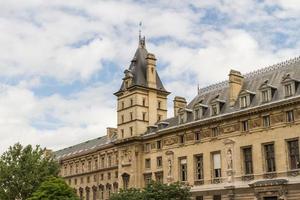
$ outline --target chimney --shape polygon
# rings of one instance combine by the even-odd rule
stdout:
[[[185,98],[183,97],[175,96],[174,101],[173,99],[174,107],[174,116],[176,117],[178,114],[179,109],[184,108],[186,107],[187,103]]]
[[[148,87],[152,88],[156,88],[156,59],[154,54],[148,53],[146,58],[147,62],[147,79]]]
[[[230,106],[234,106],[235,103],[238,98],[238,96],[242,88],[243,84],[244,77],[243,77],[239,71],[234,70],[230,70],[229,77],[229,102]]]

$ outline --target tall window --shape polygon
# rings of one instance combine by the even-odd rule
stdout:
[[[290,168],[291,170],[295,169],[299,169],[300,167],[299,150],[299,143],[298,138],[297,140],[289,141],[288,142],[288,150],[289,156]]]
[[[159,121],[161,121],[162,117],[162,115],[157,115],[158,122]]]
[[[90,198],[90,189],[88,188],[86,188],[86,200],[89,200]]]
[[[145,106],[146,99],[144,97],[142,100],[142,105]]]
[[[267,116],[263,116],[263,125],[265,128],[270,127],[270,117],[268,114]]]
[[[218,104],[215,104],[211,106],[212,111],[211,109],[211,115],[214,116],[218,114]]]
[[[142,120],[145,121],[146,119],[146,112],[143,112],[142,115]]]
[[[212,137],[217,137],[219,135],[219,131],[218,127],[213,127],[212,130]]]
[[[100,199],[103,200],[104,198],[104,190],[103,186],[99,188],[100,195]]]
[[[246,175],[253,174],[253,170],[252,157],[252,148],[250,147],[245,147],[247,148],[243,148],[244,165],[244,172]]]
[[[101,157],[101,168],[104,168],[105,164],[105,157],[103,157],[105,156]]]
[[[94,162],[96,163],[94,163],[94,167],[97,171],[98,167],[98,160],[96,158]]]
[[[180,181],[187,181],[187,159],[185,158],[180,158]]]
[[[97,188],[95,187],[93,187],[93,200],[96,200],[97,198]]]
[[[133,120],[133,114],[134,113],[130,112],[130,120]]]
[[[157,145],[157,149],[161,149],[162,148],[161,144],[161,140],[158,140],[157,143],[156,147]]]
[[[124,174],[122,175],[123,183],[123,187],[124,189],[128,189],[130,176],[129,174]]]
[[[161,109],[161,101],[158,101],[158,109]]]
[[[161,168],[162,166],[162,157],[160,156],[161,157],[157,157],[157,168]]]
[[[195,139],[196,141],[200,141],[201,135],[200,136],[200,131],[197,131],[193,134],[195,134]]]
[[[122,100],[121,105],[121,109],[124,109],[124,102]]]
[[[151,159],[149,158],[147,159],[145,159],[145,167],[146,169],[150,169],[151,167]]]
[[[243,122],[242,120],[242,131],[245,132],[249,130],[249,125],[248,120],[244,120]]]
[[[124,123],[124,115],[121,115],[121,123]]]
[[[133,127],[132,126],[128,128],[130,128],[130,134],[132,137],[133,133]]]
[[[242,96],[240,99],[240,104],[241,102],[240,107],[242,108],[246,108],[248,106],[247,101],[247,96]]]
[[[130,106],[133,106],[133,99],[131,97],[130,102]]]
[[[213,160],[213,178],[220,178],[221,176],[221,156],[219,152],[218,153],[214,153],[212,154]]]
[[[108,155],[108,167],[111,167],[112,163],[112,159],[111,155]]]
[[[202,155],[199,155],[195,156],[195,167],[196,171],[195,175],[196,175],[195,179],[198,180],[202,180],[203,178],[203,157]]]
[[[185,141],[184,135],[179,135],[179,141],[182,145]]]
[[[286,111],[286,121],[289,122],[293,122],[294,120],[294,114],[293,110],[289,110],[291,111]]]
[[[92,162],[90,161],[88,161],[88,171],[91,171],[92,167]]]
[[[261,92],[262,96],[262,102],[269,102],[270,100],[269,94],[269,90],[265,90]]]
[[[267,144],[265,145],[264,146],[265,154],[266,170],[268,172],[272,172],[276,171],[275,159],[274,144]]]
[[[152,174],[145,174],[144,177],[145,181],[145,185],[147,185],[151,183],[152,178]]]
[[[284,87],[285,92],[285,96],[288,97],[293,95],[292,84],[286,84]]]
[[[121,129],[121,137],[124,138],[124,131],[125,130]]]
[[[82,174],[85,170],[85,165],[83,161],[82,164]]]
[[[156,173],[155,174],[155,178],[157,182],[162,183],[163,183],[163,172],[158,172]]]

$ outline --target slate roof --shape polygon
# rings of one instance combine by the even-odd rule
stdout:
[[[128,70],[125,70],[125,72],[128,71],[132,74],[133,78],[133,83],[131,87],[136,86],[148,87],[147,80],[147,62],[146,58],[148,54],[148,52],[145,46],[145,38],[141,39],[140,37],[139,44],[139,45],[132,60]],[[157,72],[156,73],[156,84],[157,84],[156,88],[161,91],[166,92],[167,92],[163,85],[161,80]],[[125,91],[125,85],[124,80],[118,92],[114,93],[116,94],[120,92]]]
[[[245,91],[250,92],[253,96],[251,103],[247,108],[249,108],[262,105],[260,98],[260,89],[263,84],[267,81],[267,85],[275,88],[273,97],[271,102],[274,102],[285,99],[284,88],[282,84],[283,78],[287,76],[297,81],[300,80],[300,57],[296,57],[296,58],[273,65],[244,75],[244,83],[241,91]],[[227,80],[225,81],[211,85],[207,87],[199,89],[198,95],[187,105],[187,109],[193,110],[195,105],[200,102],[205,105],[209,106],[212,100],[217,98],[220,101],[224,102],[224,103],[221,109],[220,114],[226,114],[233,113],[237,111],[241,110],[238,99],[233,107],[229,105],[229,81]],[[164,128],[170,128],[178,125],[179,123],[178,117],[174,117],[164,120],[170,124]],[[210,118],[209,107],[202,119],[200,120]],[[300,95],[300,87],[297,87],[294,97]],[[191,122],[194,121],[192,113],[188,117],[187,122]]]
[[[107,136],[103,136],[98,138],[86,141],[82,143],[59,150],[55,152],[54,153],[57,159],[61,159],[75,155],[85,153],[98,149],[98,148],[103,146],[112,142],[113,141],[108,140]]]

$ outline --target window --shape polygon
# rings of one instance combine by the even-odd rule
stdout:
[[[94,175],[93,178],[94,182],[97,182],[97,175]]]
[[[101,180],[104,180],[104,174],[101,174],[100,177]]]
[[[122,100],[121,105],[121,109],[124,109],[124,102]]]
[[[151,148],[151,147],[150,143],[146,143],[145,146],[145,152],[150,152]]]
[[[157,168],[161,168],[162,166],[162,157],[157,157]]]
[[[71,179],[69,179],[68,182],[69,185],[71,185]]]
[[[213,200],[221,200],[221,195],[213,195]]]
[[[84,172],[85,166],[84,165],[84,161],[82,164],[82,172]]]
[[[156,173],[155,174],[155,178],[157,182],[162,183],[163,183],[163,172],[158,172]]]
[[[184,135],[179,135],[179,141],[182,145],[185,141]]]
[[[145,174],[144,177],[145,181],[145,185],[149,185],[151,182],[152,178],[152,174]]]
[[[124,115],[121,115],[121,123],[124,123]]]
[[[158,109],[161,109],[161,101],[158,101]]]
[[[84,180],[82,176],[80,179],[80,183],[83,184],[84,182]]]
[[[91,171],[92,167],[92,165],[91,161],[88,161],[88,171]]]
[[[121,137],[124,138],[124,131],[125,130],[121,129]]]
[[[248,120],[244,120],[246,121],[242,121],[242,131],[245,132],[249,130],[248,124]]]
[[[145,121],[146,121],[146,112],[143,112],[142,115],[142,120]]]
[[[195,156],[195,167],[196,171],[195,175],[196,175],[195,179],[198,180],[202,180],[203,178],[203,157],[202,155],[199,155]]]
[[[289,110],[291,111],[286,111],[286,121],[289,122],[293,122],[294,120],[294,115],[293,110]]]
[[[133,114],[134,113],[130,112],[130,120],[133,120]]]
[[[293,95],[293,93],[292,84],[287,84],[285,85],[284,86],[285,96],[288,97]]]
[[[218,114],[218,104],[215,104],[211,106],[212,111],[211,109],[211,115],[214,116]]]
[[[112,179],[111,178],[111,174],[112,173],[108,172],[107,177],[108,180]]]
[[[218,127],[213,127],[212,130],[212,137],[217,137],[219,135],[219,131]]]
[[[94,162],[95,162],[94,165],[96,171],[98,168],[98,160],[96,158]]]
[[[246,175],[253,174],[253,170],[252,157],[252,148],[250,147],[245,147],[247,148],[243,148],[243,152],[244,164],[244,172]]]
[[[105,158],[103,157],[101,157],[101,168],[104,168],[105,162]]]
[[[111,167],[112,163],[112,158],[110,154],[108,157],[108,167]]]
[[[200,118],[200,112],[199,108],[197,109],[195,109],[194,114],[194,118],[195,120]]]
[[[131,97],[130,102],[130,106],[133,106],[133,99]]]
[[[87,183],[90,183],[90,176],[87,176]]]
[[[77,185],[77,179],[74,179],[74,184]]]
[[[162,119],[162,115],[157,115],[158,122],[159,121],[163,120]]]
[[[265,128],[270,127],[270,117],[268,114],[267,116],[263,116],[263,125]]]
[[[262,102],[269,102],[270,101],[269,90],[264,90],[260,93],[262,94]]]
[[[187,162],[186,158],[181,158],[180,161],[180,181],[187,181]]]
[[[246,108],[248,106],[247,97],[248,96],[244,96],[240,97],[240,107],[242,108]]]
[[[124,189],[128,189],[130,176],[129,174],[124,174],[122,175],[123,183],[123,187]]]
[[[145,167],[146,169],[150,169],[151,167],[151,159],[149,158],[147,159],[145,159]]]
[[[299,169],[300,167],[299,150],[299,143],[298,139],[296,140],[288,141],[288,146],[289,160],[290,168],[291,170],[295,169]]]
[[[115,171],[115,178],[118,178],[118,171]]]
[[[130,127],[130,134],[132,137],[133,133],[133,127]]]
[[[196,131],[194,134],[195,138],[196,141],[200,141],[201,135],[200,136],[200,131]]]
[[[156,147],[157,145],[157,149],[161,149],[162,148],[161,144],[161,140],[158,140],[156,144],[157,144]]]
[[[265,146],[264,144],[265,158],[266,168],[266,172],[272,172],[276,171],[275,161],[274,144],[266,144]]]
[[[78,164],[76,164],[75,168],[75,172],[77,175],[78,171],[78,167],[79,168]]]
[[[220,153],[214,153],[212,154],[213,162],[213,178],[220,178],[221,176],[221,157]]]
[[[144,97],[142,100],[142,105],[145,106],[146,99]]]
[[[94,186],[93,188],[93,200],[96,200],[97,198],[97,190]]]
[[[73,165],[71,163],[70,168],[70,174],[73,174]]]
[[[196,196],[196,200],[203,200],[203,196]]]

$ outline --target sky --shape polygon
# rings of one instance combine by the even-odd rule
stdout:
[[[184,96],[190,102],[197,94],[197,86],[204,87],[227,79],[230,68],[246,73],[299,56],[300,52],[300,0],[193,0],[189,1],[175,0],[154,0],[150,1],[140,0],[74,0],[70,1],[52,0],[0,0],[0,146],[0,153],[17,142],[36,145],[56,150],[105,135],[107,127],[116,127],[116,97],[112,94],[119,89],[124,71],[129,65],[138,44],[139,23],[142,22],[142,35],[145,35],[147,50],[157,56],[157,69],[166,89],[172,93],[169,97],[169,108],[168,117],[172,116],[172,100],[175,96]]]

